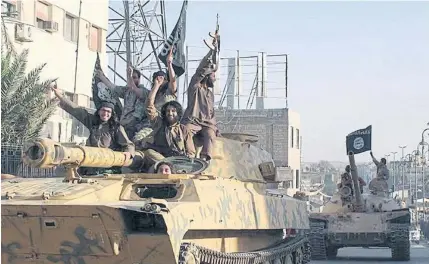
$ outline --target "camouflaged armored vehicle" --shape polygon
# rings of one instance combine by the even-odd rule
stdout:
[[[65,147],[49,139],[38,139],[24,152],[24,161],[34,167],[47,168],[59,165],[64,166],[64,178],[45,178],[41,179],[19,178],[2,180],[2,263],[125,263],[129,264],[212,263],[308,263],[310,257],[308,240],[304,233],[309,230],[309,221],[305,202],[279,194],[272,194],[266,183],[275,180],[275,171],[271,155],[253,144],[257,140],[252,135],[228,134],[216,139],[213,159],[209,164],[199,159],[190,159],[183,157],[166,158],[181,173],[172,175],[135,173],[86,177],[77,175],[76,168],[80,166],[91,167],[108,167],[112,166],[137,167],[142,154],[138,152],[133,162],[124,160],[123,153],[105,149],[77,146]],[[198,146],[197,153],[202,149]]]
[[[310,223],[311,231],[309,236],[311,247],[311,258],[314,260],[322,260],[335,258],[339,249],[345,247],[390,247],[393,260],[410,260],[410,252],[409,231],[411,216],[408,208],[403,208],[393,199],[387,196],[388,191],[386,182],[375,179],[368,185],[372,193],[366,194],[362,194],[358,191],[354,190],[360,190],[356,166],[353,154],[349,153],[349,158],[351,169],[353,183],[353,197],[351,188],[346,186],[341,188],[331,199],[325,206],[322,213],[314,213],[310,214]]]

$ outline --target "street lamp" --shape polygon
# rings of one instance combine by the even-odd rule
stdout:
[[[429,160],[429,150],[424,153],[422,153],[423,157],[422,168],[422,185],[423,203],[423,220],[426,221],[426,206],[425,202],[426,196],[426,177],[425,166],[428,165],[427,162],[426,157],[426,153],[428,154],[428,162]]]
[[[425,142],[424,137],[424,133],[429,130],[429,128],[427,128],[422,131],[421,140],[422,141],[418,144],[422,146],[422,148],[421,157],[423,162],[422,165],[422,189],[423,207],[423,219],[425,222],[426,218],[426,213],[425,200],[426,196],[425,191],[425,168],[426,158],[424,149],[425,145],[427,145],[429,144]],[[429,122],[427,124],[429,127]]]
[[[417,201],[418,197],[418,189],[417,174],[418,176],[417,169],[418,161],[420,154],[418,149],[412,152],[412,155],[414,155],[414,166],[415,182],[415,198]]]
[[[403,146],[399,146],[400,149],[401,147],[402,152],[401,163],[402,167],[401,165],[402,181],[402,199],[404,202],[404,198],[405,182],[405,169],[404,165],[405,167],[404,158],[404,150],[407,146],[405,145]]]
[[[397,152],[391,152],[392,155],[393,153],[393,167],[392,165],[393,179],[394,191],[396,191],[396,184],[397,186],[396,181],[396,156]]]
[[[412,183],[411,176],[411,165],[413,161],[413,155],[411,154],[406,154],[404,158],[404,162],[406,162],[406,168],[407,168],[406,172],[409,186],[408,191],[408,199],[411,199],[413,195],[411,184]]]

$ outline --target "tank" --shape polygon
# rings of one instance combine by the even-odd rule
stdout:
[[[411,217],[409,208],[404,208],[396,201],[388,195],[387,184],[380,180],[374,179],[370,182],[369,186],[370,192],[361,194],[360,192],[355,190],[360,190],[356,165],[353,153],[349,153],[349,160],[350,164],[354,190],[346,186],[338,190],[324,207],[321,213],[314,213],[310,214],[310,225],[311,229],[309,237],[312,250],[311,255],[311,260],[319,260],[332,259],[337,256],[338,249],[346,247],[387,247],[391,249],[392,259],[405,261],[410,260],[410,249],[409,232]]]
[[[215,140],[213,159],[208,163],[202,160],[183,157],[170,157],[164,160],[173,164],[176,173],[171,175],[147,173],[106,174],[98,176],[77,175],[78,166],[94,167],[123,166],[142,166],[141,161],[125,161],[122,153],[104,149],[75,146],[67,147],[48,139],[40,139],[30,144],[24,153],[24,162],[32,167],[45,168],[56,166],[64,167],[63,177],[49,178],[9,178],[2,181],[2,262],[7,263],[129,263],[134,264],[149,263],[153,264],[188,263],[308,263],[310,259],[310,247],[308,239],[309,221],[305,202],[275,192],[267,187],[268,183],[276,182],[275,168],[271,155],[255,145],[255,136],[239,134],[225,134]],[[197,154],[202,150],[197,141]]]

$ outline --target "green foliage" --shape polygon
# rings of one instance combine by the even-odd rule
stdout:
[[[23,50],[20,54],[15,52],[13,45],[8,39],[3,23],[3,37],[1,61],[1,132],[2,142],[15,143],[21,143],[36,138],[40,133],[44,125],[49,118],[56,110],[57,102],[54,98],[51,100],[47,98],[47,94],[50,84],[55,80],[49,80],[40,82],[40,75],[46,63],[26,73],[28,49]]]

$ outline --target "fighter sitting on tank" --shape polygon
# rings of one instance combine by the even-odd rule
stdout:
[[[208,161],[212,158],[212,151],[217,132],[216,121],[214,107],[214,93],[209,89],[213,89],[215,80],[215,72],[217,71],[219,62],[218,59],[218,52],[219,48],[217,38],[218,40],[218,35],[214,35],[213,38],[212,45],[207,55],[203,58],[190,82],[187,92],[188,96],[188,102],[186,110],[183,117],[182,122],[194,135],[201,135],[203,142],[202,150],[200,154],[201,159]]]
[[[369,187],[370,191],[375,194],[379,192],[382,193],[386,194],[387,191],[388,193],[388,185],[387,181],[389,178],[389,171],[386,164],[387,162],[385,158],[381,158],[380,162],[374,157],[372,152],[370,152],[370,154],[374,163],[377,167],[377,173],[376,178],[375,178],[370,182]]]
[[[51,87],[55,95],[60,101],[60,107],[73,116],[85,126],[89,129],[90,134],[86,142],[86,146],[105,148],[109,148],[116,151],[123,151],[127,159],[131,159],[135,151],[135,146],[129,139],[123,127],[118,121],[114,111],[114,104],[107,102],[103,102],[96,112],[96,114],[91,114],[84,108],[78,106],[63,96],[62,92],[58,88],[56,84]],[[121,168],[88,168],[80,167],[80,173],[86,175],[94,175],[106,173],[121,173]]]
[[[350,195],[346,197],[342,197],[343,204],[346,202],[351,202],[351,198],[354,194],[353,184],[352,179],[351,173],[351,169],[350,165],[348,165],[345,167],[345,171],[341,176],[341,182],[337,185],[338,189],[340,189],[344,187],[349,187],[351,192]],[[360,188],[360,192],[362,195],[363,191],[363,186],[366,186],[366,182],[360,177],[358,177],[359,184]]]
[[[153,136],[153,143],[146,143],[145,148],[149,148],[145,152],[145,167],[148,168],[157,162],[162,160],[166,157],[177,156],[186,156],[191,158],[195,157],[195,150],[192,132],[184,125],[179,123],[183,113],[181,105],[176,101],[170,101],[164,104],[161,109],[161,112],[158,112],[155,106],[155,97],[163,81],[163,77],[159,76],[155,79],[154,85],[148,97],[147,104],[147,115],[150,121],[154,131]]]

